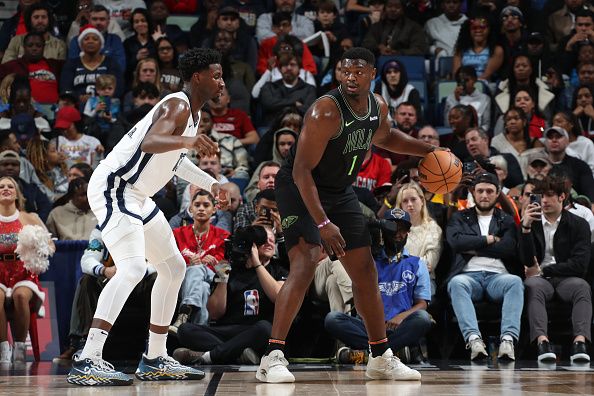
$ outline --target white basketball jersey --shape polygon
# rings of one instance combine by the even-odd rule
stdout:
[[[109,168],[114,175],[119,177],[127,183],[127,187],[138,191],[150,197],[164,187],[173,176],[178,163],[186,155],[187,149],[180,149],[157,154],[142,152],[141,144],[153,125],[153,116],[160,104],[172,98],[176,98],[186,101],[190,107],[189,98],[185,92],[179,91],[168,95],[152,108],[150,112],[141,120],[125,135],[108,155],[100,164]],[[198,119],[194,124],[192,114],[188,119],[186,128],[181,136],[191,137],[196,136],[201,114],[200,112]]]

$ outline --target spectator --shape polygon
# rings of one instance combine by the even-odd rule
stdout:
[[[259,136],[247,113],[239,109],[229,108],[230,97],[228,91],[225,87],[222,94],[217,101],[211,99],[208,103],[213,123],[213,129],[220,133],[224,133],[232,135],[239,139],[242,144],[247,147],[251,144],[257,144],[259,140]]]
[[[51,209],[51,204],[47,196],[34,184],[26,182],[19,177],[20,169],[20,162],[18,153],[11,150],[5,150],[0,153],[0,177],[6,177],[13,178],[18,184],[18,188],[24,197],[24,201],[22,205],[27,213],[35,213],[45,222]]]
[[[431,294],[434,295],[436,291],[436,278],[435,271],[440,259],[442,251],[442,230],[438,224],[430,216],[427,207],[427,203],[422,188],[415,182],[409,182],[402,185],[399,190],[396,198],[395,207],[404,210],[410,217],[411,226],[405,247],[411,256],[417,256],[426,264],[431,280]]]
[[[420,95],[417,89],[413,85],[409,83],[407,72],[403,63],[396,59],[385,62],[381,72],[381,84],[376,84],[374,91],[382,96],[388,105],[390,115],[396,110],[401,103],[408,102],[414,106],[417,115],[423,115]]]
[[[176,92],[182,89],[183,85],[181,74],[177,67],[177,53],[172,41],[166,37],[162,37],[156,40],[156,45],[158,56],[159,68],[161,72],[161,77],[162,89],[171,92]]]
[[[0,295],[3,302],[0,306],[0,314],[3,319],[0,330],[0,363],[26,363],[26,340],[29,329],[30,312],[31,307],[35,313],[42,306],[46,294],[41,290],[38,275],[26,270],[22,261],[18,259],[15,250],[17,246],[18,234],[25,225],[35,225],[45,229],[43,222],[35,212],[26,212],[23,203],[23,196],[16,180],[4,175],[0,180],[0,188],[1,194],[0,205],[3,215],[0,221],[0,231],[3,241],[0,247],[3,258],[3,264],[0,273]],[[11,330],[14,341],[13,349],[11,354],[11,347],[7,339],[6,316],[5,309],[9,296],[11,296],[14,313],[11,323]]]
[[[503,48],[496,43],[497,39],[497,35],[496,31],[490,24],[488,18],[482,16],[478,16],[465,21],[462,25],[455,47],[453,62],[453,70],[454,74],[461,66],[472,66],[474,67],[479,80],[492,81],[502,65],[504,60],[504,53]]]
[[[141,83],[149,83],[154,84],[161,95],[165,94],[161,88],[161,76],[157,61],[152,58],[146,58],[139,61],[136,66],[133,76],[133,80],[131,86],[132,90]],[[126,112],[132,111],[134,107],[134,96],[133,91],[129,91],[124,96],[123,111]]]
[[[126,69],[126,56],[122,41],[119,36],[107,32],[110,19],[109,12],[103,5],[96,5],[91,9],[90,16],[90,25],[81,26],[81,30],[78,36],[73,38],[70,42],[68,50],[68,58],[72,60],[78,59],[81,55],[81,49],[86,52],[82,45],[83,37],[83,33],[92,26],[93,33],[99,36],[101,43],[100,54],[110,58],[119,66],[119,70],[123,73]]]
[[[316,97],[316,89],[299,78],[299,73],[301,66],[298,59],[295,55],[283,55],[279,61],[279,65],[282,76],[282,80],[271,82],[267,82],[262,88],[260,95],[260,102],[262,106],[264,120],[268,125],[272,121],[273,117],[278,111],[287,106],[296,106],[300,112],[304,113],[314,101]]]
[[[11,60],[4,62],[0,65],[0,81],[13,72],[16,76],[28,78],[33,99],[38,103],[43,104],[54,104],[58,102],[58,83],[62,66],[62,62],[54,59],[46,59],[43,54],[44,50],[44,40],[42,34],[34,32],[21,36],[15,36],[15,38],[21,38],[23,45],[23,55],[17,59]]]
[[[561,301],[572,304],[571,314],[573,338],[570,355],[571,362],[589,362],[590,358],[587,352],[586,341],[591,339],[592,307],[591,287],[586,278],[589,268],[591,251],[589,226],[585,220],[564,210],[563,203],[566,197],[563,183],[551,178],[547,178],[536,185],[534,192],[541,194],[541,204],[532,203],[527,206],[522,222],[522,231],[520,235],[520,259],[526,267],[526,298],[530,340],[537,343],[538,361],[556,361],[556,356],[548,338],[548,323],[546,305],[556,294]]]
[[[411,255],[405,247],[411,227],[410,215],[400,209],[394,209],[385,213],[386,228],[390,228],[389,233],[386,229],[382,231],[384,244],[374,259],[378,275],[378,282],[383,305],[388,341],[392,350],[398,351],[407,346],[416,346],[419,342],[431,328],[431,319],[426,310],[431,299],[431,285],[427,265],[422,258]],[[325,317],[324,325],[327,331],[347,346],[338,350],[337,357],[339,363],[352,363],[348,358],[356,350],[366,350],[368,346],[368,336],[365,330],[363,320],[360,316],[354,317],[341,312],[331,312]],[[399,285],[398,292],[394,292],[395,285]]]
[[[70,107],[64,107],[58,111],[56,117],[55,128],[59,133],[55,140],[58,151],[66,154],[66,163],[69,167],[76,163],[82,162],[92,166],[98,164],[104,150],[99,140],[82,132],[80,121],[81,117],[77,109]]]
[[[85,240],[91,232],[97,225],[97,220],[93,213],[90,209],[87,197],[87,193],[88,181],[83,178],[78,178],[69,182],[67,193],[56,202],[54,209],[50,212],[46,223],[48,230],[52,235],[60,240]]]
[[[564,202],[564,209],[573,214],[582,218],[588,222],[591,235],[591,242],[594,242],[594,215],[592,211],[592,203],[584,196],[579,196],[573,189],[573,185],[571,180],[568,176],[566,172],[562,172],[555,170],[550,176],[562,182],[565,189],[566,200]]]
[[[41,190],[51,199],[52,203],[62,196],[67,192],[69,183],[68,176],[68,169],[66,165],[66,156],[58,151],[55,141],[42,140],[40,135],[36,135],[31,141],[27,147],[27,156],[31,165],[34,169],[36,175],[45,188]],[[23,160],[28,162],[25,158],[21,158],[21,169],[23,169]]]
[[[329,58],[329,64],[327,68],[331,69],[332,64],[337,61],[342,53],[340,44],[344,38],[350,37],[348,31],[345,25],[340,21],[338,8],[333,0],[323,0],[319,2],[315,11],[317,16],[314,20],[314,28],[315,32],[324,32],[329,42],[330,47]],[[312,46],[311,50],[313,55],[318,59],[316,60],[320,74],[325,71],[320,69],[321,59],[325,57],[323,42],[321,40],[316,46]]]
[[[250,200],[246,197],[246,201],[237,210],[234,220],[234,231],[252,224],[258,220],[259,216],[263,213],[267,216],[268,212],[276,212],[278,215],[278,211],[274,195],[274,178],[279,169],[279,165],[271,161],[269,164],[262,167],[260,174],[260,178],[266,180],[258,182],[259,189],[254,199]]]
[[[590,5],[585,4],[585,1],[581,0],[564,0],[564,4],[562,8],[550,14],[548,18],[548,24],[547,28],[548,41],[551,49],[554,53],[559,49],[564,50],[558,47],[565,36],[569,35],[572,29],[576,28],[576,15],[582,10],[594,11],[594,8]]]
[[[310,290],[315,299],[328,302],[330,308],[330,312],[337,312],[346,313],[353,304],[352,282],[348,274],[339,260],[333,260],[329,258],[327,254],[323,252],[316,267],[313,281]]]
[[[285,268],[289,265],[284,243],[279,242],[280,258],[274,258],[275,238],[272,230],[258,227],[258,234],[266,232],[266,241],[252,249],[245,262],[232,262],[231,270],[224,274],[221,270],[217,271],[216,286],[208,301],[207,307],[210,316],[216,323],[211,326],[199,325],[188,323],[181,325],[178,332],[178,338],[182,346],[187,347],[178,349],[173,353],[173,358],[184,364],[234,364],[240,357],[240,362],[255,365],[259,362],[259,355],[264,353],[272,327],[271,325],[276,297],[288,274]],[[255,228],[239,230],[234,236],[247,238],[246,234]]]
[[[580,129],[579,124],[575,115],[568,111],[562,111],[555,114],[552,121],[553,126],[557,126],[562,128],[569,133],[569,142],[568,149],[570,149],[577,158],[587,163],[594,174],[594,143],[589,138],[585,137]]]
[[[478,127],[477,113],[472,105],[460,105],[453,106],[448,114],[448,122],[452,129],[452,134],[446,137],[442,143],[446,147],[450,148],[454,155],[463,161],[467,160],[469,156],[466,146],[464,136],[466,131],[470,128],[474,128]]]
[[[352,35],[356,35],[357,40],[355,41],[360,42],[365,37],[370,27],[381,20],[385,7],[385,0],[368,0],[361,4],[361,1],[355,0],[348,0],[344,9],[346,23],[350,28],[350,32]]]
[[[406,16],[404,12],[404,4],[402,0],[387,0],[384,12],[380,21],[373,24],[360,45],[379,55],[403,55],[424,56],[428,51],[428,47],[425,34],[421,26]]]
[[[279,112],[272,123],[270,128],[260,139],[253,155],[254,163],[259,164],[272,160],[275,148],[275,140],[276,132],[284,128],[290,129],[298,135],[300,133],[303,119],[302,115],[296,107],[292,106],[288,106]]]
[[[491,142],[491,146],[498,150],[501,153],[510,153],[514,155],[521,167],[523,176],[526,179],[526,170],[527,160],[526,155],[529,154],[529,150],[535,147],[541,147],[542,145],[538,140],[530,138],[528,131],[528,125],[526,113],[520,108],[514,106],[509,108],[503,116],[504,132],[494,137]]]
[[[455,72],[455,77],[457,85],[454,91],[446,99],[444,110],[444,125],[449,127],[449,114],[451,109],[459,104],[472,106],[476,111],[478,118],[478,125],[486,131],[490,131],[491,115],[491,100],[490,96],[483,93],[476,89],[477,78],[476,69],[472,66],[462,66]]]
[[[39,132],[46,133],[50,131],[50,127],[48,122],[41,113],[36,110],[33,105],[31,88],[27,79],[18,76],[13,82],[10,89],[9,99],[10,107],[7,111],[0,112],[0,129],[10,129],[14,131],[19,141],[24,143],[29,139]]]
[[[517,239],[516,230],[513,218],[495,206],[500,189],[497,177],[488,172],[475,177],[472,193],[476,206],[453,214],[447,227],[447,240],[456,255],[446,281],[447,289],[461,332],[471,351],[471,361],[488,357],[487,352],[478,327],[474,303],[483,300],[483,295],[491,302],[502,302],[501,341],[497,358],[515,360],[514,343],[519,340],[524,293],[522,281],[523,271],[522,264],[518,262],[516,249]]]
[[[526,52],[527,38],[527,33],[525,29],[525,23],[524,16],[520,8],[512,5],[506,5],[500,13],[500,16],[502,35],[500,43],[504,51],[504,57],[505,61],[503,67],[504,76],[508,70],[513,70],[513,61],[518,55]]]
[[[97,228],[93,228],[89,235],[83,239],[89,239],[88,245],[83,254],[80,263],[82,275],[77,285],[73,301],[68,338],[69,342],[68,348],[59,356],[52,360],[56,363],[68,362],[72,360],[73,355],[82,347],[90,329],[94,313],[100,293],[117,271],[110,254],[106,248],[102,238],[101,231]],[[128,299],[127,306],[132,305],[143,311],[147,322],[150,314],[150,298],[152,287],[156,278],[156,269],[149,263],[144,277],[134,289]]]
[[[26,0],[19,0],[17,7],[17,11],[14,15],[3,22],[0,31],[0,58],[2,58],[12,38],[17,35],[22,35],[27,33],[27,28],[24,22],[25,22],[24,15],[28,7],[39,2],[39,0],[28,1]]]
[[[525,171],[527,175],[527,180],[542,180],[547,177],[551,170],[553,165],[546,152],[539,150],[531,153],[527,156],[527,166]]]
[[[203,5],[200,9],[197,20],[191,27],[190,30],[189,44],[191,48],[201,47],[206,40],[213,34],[218,27],[219,15],[219,10],[222,0],[212,0],[203,3]],[[235,22],[239,23],[239,19]]]
[[[138,62],[143,59],[150,58],[157,59],[157,50],[155,45],[155,41],[152,35],[153,31],[152,21],[148,12],[144,7],[134,9],[129,17],[133,34],[123,42],[126,56],[127,66],[125,70],[125,76],[128,81],[132,79],[134,71]]]
[[[120,100],[113,97],[116,87],[116,76],[106,74],[97,76],[96,83],[96,96],[91,96],[87,101],[85,105],[84,114],[91,119],[92,126],[97,126],[99,130],[96,137],[105,143],[107,140],[107,136],[112,128],[112,124],[116,122],[120,116]]]
[[[393,115],[396,128],[402,132],[408,135],[416,138],[418,133],[416,127],[418,119],[416,109],[412,103],[406,102],[401,102],[395,109]],[[399,163],[407,159],[408,155],[401,154],[378,148],[373,149],[383,157],[389,160],[393,171],[395,170]]]
[[[586,48],[594,43],[594,15],[591,11],[582,9],[577,11],[575,15],[575,27],[568,35],[563,38],[559,44],[559,53],[563,72],[570,75],[572,70],[577,65],[578,61],[579,52],[581,48]],[[589,61],[593,60],[590,57]]]
[[[308,18],[302,15],[295,13],[295,0],[274,0],[276,12],[288,12],[292,14],[291,27],[291,33],[295,36],[302,40],[314,34],[314,27],[312,21]],[[258,16],[256,27],[256,36],[260,44],[267,38],[272,37],[276,34],[272,28],[272,17],[273,13],[266,13]]]
[[[186,33],[176,24],[167,24],[167,20],[171,9],[164,0],[153,0],[150,4],[150,15],[154,25],[154,33],[168,37],[175,45],[177,53],[184,53],[188,48],[188,39]]]
[[[554,65],[548,44],[544,36],[541,32],[531,32],[528,36],[526,44],[526,52],[530,58],[534,69],[536,72],[536,77],[543,81],[547,80],[548,85],[550,83],[549,78],[545,78],[548,69]]]
[[[454,55],[454,48],[461,26],[468,18],[461,11],[462,0],[443,0],[441,3],[443,14],[428,20],[425,25],[425,31],[429,39],[429,53],[437,57]]]
[[[132,89],[133,101],[133,109],[125,113],[124,116],[130,125],[134,125],[144,117],[160,100],[160,95],[159,90],[156,85],[148,82],[142,82]],[[111,151],[111,150],[119,140],[116,136],[116,140],[110,145],[106,146],[106,151]]]
[[[497,149],[489,146],[489,137],[486,131],[481,128],[469,128],[466,132],[464,136],[467,150],[470,155],[470,159],[475,161],[480,164],[481,163],[488,158],[500,155],[505,159],[508,172],[508,176],[502,186],[510,189],[523,183],[524,179],[522,175],[522,169],[515,156],[510,153],[505,153],[501,154]]]
[[[121,97],[123,90],[123,70],[118,64],[116,60],[108,55],[101,54],[101,51],[105,44],[104,37],[97,29],[89,25],[82,29],[81,34],[76,38],[82,50],[75,59],[68,59],[65,65],[61,76],[60,87],[63,91],[72,91],[83,105],[89,97],[95,95],[95,82],[98,75],[105,74],[111,74],[116,76],[116,88],[115,97]]]
[[[77,163],[69,167],[68,173],[68,182],[69,182],[76,178],[81,177],[90,180],[91,175],[94,169],[89,165],[85,163]]]
[[[563,169],[571,180],[575,189],[578,194],[584,195],[594,203],[594,179],[593,174],[587,163],[577,158],[567,154],[566,150],[569,145],[569,137],[567,131],[560,127],[550,127],[545,134],[545,145],[548,152],[548,156],[553,166],[553,170],[557,169]]]
[[[243,205],[243,199],[238,185],[232,182],[221,185],[221,188],[227,192],[229,201],[228,210],[234,216],[242,203]]]
[[[538,139],[542,138],[543,134],[547,127],[547,122],[537,107],[535,93],[528,89],[520,88],[511,97],[514,106],[522,109],[527,116],[528,126],[528,133],[530,138]],[[499,135],[503,130],[503,117],[499,117],[494,128],[494,133]]]
[[[135,11],[139,9],[146,9],[146,3],[142,0],[94,0],[94,4],[106,7],[109,13],[110,19],[114,19],[118,24],[126,37],[130,37],[134,35],[133,9]]]
[[[93,8],[93,0],[78,0],[77,8],[78,12],[75,17],[74,21],[72,21],[65,41],[68,43],[79,34],[81,27],[90,23],[91,17],[91,12]],[[118,36],[122,42],[126,39],[126,37],[118,23],[110,18],[107,25],[107,32]]]
[[[428,125],[425,126],[419,130],[418,135],[418,139],[430,144],[437,146],[440,146],[440,139],[439,134],[436,129]]]
[[[377,188],[386,185],[390,183],[390,177],[392,172],[390,162],[376,153],[373,153],[372,150],[368,150],[360,169],[356,180],[353,184],[354,186],[364,188],[372,192]]]
[[[24,17],[26,28],[28,33],[39,33],[42,37],[42,57],[47,59],[58,60],[66,60],[67,50],[64,41],[52,35],[51,31],[54,26],[53,14],[48,5],[41,3],[32,4],[32,5],[25,10]],[[13,60],[16,60],[24,55],[25,51],[25,34],[14,35],[10,41],[2,58],[3,64]]]
[[[591,138],[594,136],[594,122],[593,124],[594,116],[594,89],[590,85],[580,84],[574,92],[572,104],[573,113],[577,118],[580,130],[588,137]]]
[[[178,201],[181,201],[180,206],[179,213],[173,216],[169,220],[169,224],[172,229],[194,224],[194,218],[192,214],[192,198],[200,191],[200,187],[191,184],[185,185],[185,188],[180,188],[180,184],[178,179],[177,191],[178,193]],[[217,209],[211,218],[210,223],[211,225],[228,232],[232,232],[233,219],[233,215],[230,211]]]
[[[247,31],[247,35],[250,37],[255,37],[256,29],[256,22],[258,17],[262,14],[266,12],[266,4],[262,3],[257,0],[226,0],[225,5],[232,7],[237,10],[246,27]]]
[[[187,268],[180,292],[180,305],[177,318],[169,328],[170,333],[177,334],[179,326],[185,323],[192,323],[202,325],[207,325],[209,316],[206,308],[211,289],[211,284],[215,275],[215,266],[224,258],[225,250],[225,240],[231,235],[226,231],[211,224],[211,219],[216,210],[214,197],[208,192],[204,190],[198,190],[194,195],[189,209],[194,223],[174,229],[174,236],[179,249],[186,260]]]

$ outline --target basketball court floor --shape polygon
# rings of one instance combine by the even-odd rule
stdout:
[[[261,384],[254,378],[256,366],[205,366],[206,378],[200,381],[147,383],[136,380],[131,387],[83,388],[70,385],[64,380],[69,367],[54,364],[50,362],[30,363],[20,367],[0,367],[0,395],[74,396],[95,395],[117,396],[122,395],[193,395],[197,396],[230,395],[286,396],[301,395],[323,396],[356,395],[376,396],[453,395],[495,395],[504,396],[527,395],[594,395],[594,369],[589,365],[571,365],[567,362],[544,366],[531,361],[501,364],[494,363],[472,364],[468,362],[447,362],[433,361],[428,364],[414,367],[422,372],[423,378],[421,382],[366,381],[363,366],[341,365],[294,365],[290,367],[297,379],[296,384]],[[133,373],[135,365],[116,366],[128,373]]]

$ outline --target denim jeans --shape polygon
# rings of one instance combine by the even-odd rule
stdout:
[[[495,302],[502,302],[501,336],[506,335],[512,336],[515,340],[519,339],[521,318],[524,300],[524,286],[521,278],[515,275],[481,271],[462,273],[454,276],[448,284],[448,291],[459,326],[465,341],[473,334],[480,335],[479,329],[473,302],[479,302],[485,299]]]
[[[180,294],[181,304],[193,306],[198,311],[194,319],[195,324],[206,325],[208,322],[208,312],[206,307],[210,293],[211,286],[214,276],[214,272],[205,265],[196,265],[187,267],[184,279],[181,287]]]
[[[329,334],[341,341],[350,348],[360,350],[364,350],[368,349],[368,337],[363,320],[359,317],[355,317],[339,312],[329,312],[325,319],[325,328]],[[431,329],[431,320],[429,314],[423,310],[412,312],[395,330],[387,330],[388,343],[394,352],[406,346],[412,346],[417,345],[419,341]]]

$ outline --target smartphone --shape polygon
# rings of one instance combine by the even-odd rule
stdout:
[[[259,214],[260,216],[265,218],[269,221],[271,222],[272,220],[272,213],[270,208],[269,208],[264,207],[260,209],[260,213]]]
[[[471,174],[477,167],[476,163],[473,161],[471,162],[467,162],[463,163],[463,173],[466,174]]]
[[[530,204],[536,204],[540,206],[541,204],[541,196],[538,194],[531,194],[530,197]]]

